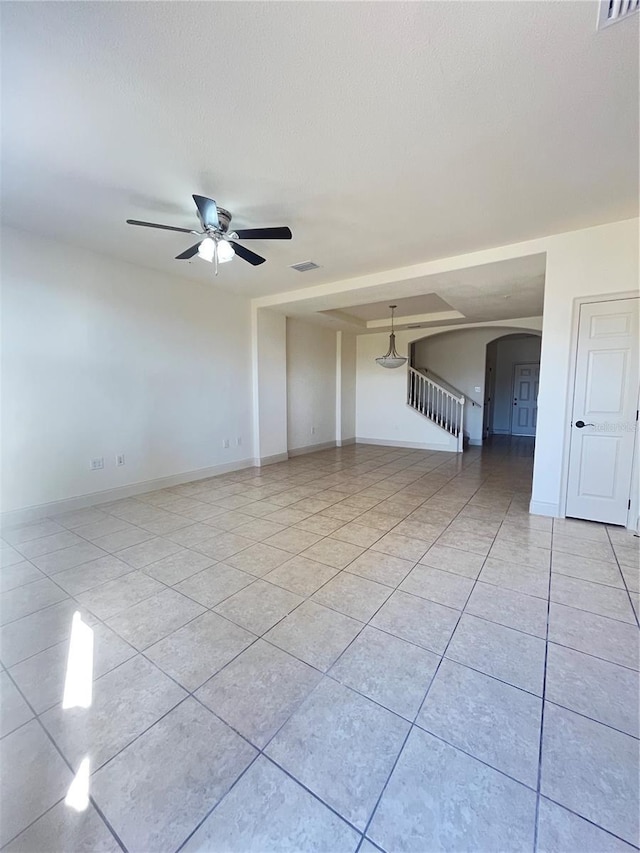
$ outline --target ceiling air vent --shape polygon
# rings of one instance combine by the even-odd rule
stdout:
[[[601,29],[630,16],[640,10],[640,0],[601,0],[599,8],[598,23],[598,28]]]
[[[305,272],[317,269],[319,268],[319,265],[312,261],[306,261],[291,265],[291,268],[297,271],[301,272]]]

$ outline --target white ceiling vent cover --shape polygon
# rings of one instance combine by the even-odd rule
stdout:
[[[598,24],[598,28],[601,29],[626,18],[640,10],[640,0],[601,0],[599,7]]]
[[[291,268],[300,272],[305,272],[313,270],[320,268],[319,265],[312,261],[306,261],[291,265]]]

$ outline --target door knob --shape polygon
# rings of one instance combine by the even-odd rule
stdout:
[[[591,423],[585,423],[583,420],[579,420],[575,422],[575,426],[580,429],[584,428],[586,426],[595,426],[595,424]]]

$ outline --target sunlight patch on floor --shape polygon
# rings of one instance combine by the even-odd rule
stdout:
[[[80,613],[76,611],[73,618],[62,705],[63,710],[76,707],[89,708],[92,702],[93,663],[93,650],[94,634],[93,629],[84,622]]]
[[[65,804],[76,811],[80,812],[86,810],[89,804],[89,790],[90,760],[88,756],[83,759],[77,772],[68,790],[65,800]]]

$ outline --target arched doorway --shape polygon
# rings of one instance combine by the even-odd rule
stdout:
[[[541,339],[539,335],[524,333],[501,335],[489,342],[486,347],[483,423],[483,439],[493,435],[536,436],[537,408]]]
[[[509,351],[513,350],[522,363],[539,363],[541,333],[532,327],[498,326],[489,324],[469,327],[451,328],[418,338],[409,344],[410,366],[426,374],[449,390],[463,394],[466,398],[464,414],[464,438],[472,445],[481,445],[488,435],[494,434],[511,435],[511,419],[507,422],[501,417],[495,420],[491,411],[487,419],[486,410],[496,406],[495,390],[491,394],[490,385],[498,376],[498,362],[500,366],[499,377],[500,412],[503,412],[504,365],[509,364]],[[491,375],[487,368],[488,346],[498,340],[504,340],[506,344],[494,348]],[[506,400],[510,418],[511,399],[513,387],[509,380]]]

